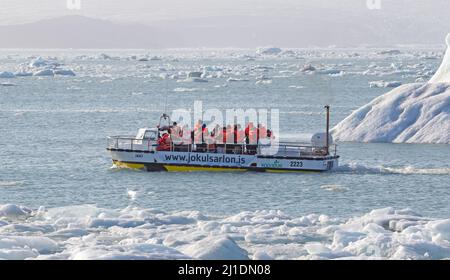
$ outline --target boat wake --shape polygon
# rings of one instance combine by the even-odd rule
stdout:
[[[421,175],[450,175],[450,167],[436,168],[425,168],[410,166],[391,167],[383,166],[382,165],[373,167],[367,166],[357,163],[347,163],[339,166],[334,172],[341,173],[364,174],[397,174],[412,175],[416,174]]]

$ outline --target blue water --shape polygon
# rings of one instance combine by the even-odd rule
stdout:
[[[341,166],[336,172],[316,174],[208,173],[152,173],[137,171],[112,169],[110,159],[105,149],[107,135],[135,134],[138,128],[155,125],[167,101],[167,110],[192,107],[194,100],[202,100],[205,108],[276,108],[280,110],[281,132],[289,135],[320,130],[324,128],[323,104],[330,103],[332,107],[332,124],[336,124],[352,111],[388,90],[369,88],[367,82],[381,79],[411,82],[415,79],[414,75],[393,75],[382,78],[351,73],[338,78],[326,75],[296,75],[274,78],[271,85],[255,85],[255,77],[262,73],[249,73],[250,82],[227,83],[225,78],[209,79],[208,83],[178,83],[172,79],[164,80],[158,77],[159,68],[164,67],[172,74],[182,70],[196,70],[205,65],[218,65],[235,69],[245,66],[266,65],[274,68],[263,74],[272,77],[294,64],[352,64],[341,67],[350,72],[364,70],[369,64],[388,65],[394,62],[412,66],[421,61],[416,57],[389,58],[316,58],[243,61],[230,58],[183,58],[178,61],[152,61],[144,63],[122,59],[117,61],[93,60],[70,57],[70,52],[53,52],[33,51],[34,54],[61,56],[69,67],[74,68],[78,77],[27,77],[8,80],[18,86],[0,88],[0,204],[12,203],[35,207],[43,205],[48,207],[85,204],[95,204],[102,207],[121,208],[132,205],[163,210],[198,210],[204,213],[232,214],[245,210],[278,209],[294,215],[320,213],[336,216],[354,216],[380,207],[411,208],[420,213],[432,217],[447,217],[450,212],[450,149],[448,145],[339,143],[338,150],[341,157]],[[0,56],[1,70],[6,70],[28,60],[21,51],[18,57],[6,58],[15,51],[2,51]],[[198,89],[193,92],[172,92],[178,87]],[[130,198],[128,191],[137,191],[135,199]],[[438,61],[426,61],[432,69]],[[290,88],[291,85],[304,86],[300,89]],[[224,84],[228,87],[213,87]]]

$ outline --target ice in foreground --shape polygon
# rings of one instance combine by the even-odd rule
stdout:
[[[423,217],[408,209],[400,210],[389,208],[374,210],[364,215],[351,218],[334,218],[323,215],[313,214],[297,217],[292,217],[280,211],[248,211],[226,216],[207,216],[195,211],[165,212],[152,209],[145,209],[130,207],[123,209],[105,209],[90,205],[69,206],[47,209],[42,207],[36,210],[14,204],[0,205],[0,259],[197,259],[340,259],[347,258],[370,259],[442,259],[450,257],[450,219],[433,219]]]
[[[375,99],[368,104],[363,106],[354,112],[333,128],[332,133],[336,140],[341,141],[374,142],[415,143],[450,143],[450,34],[446,37],[447,50],[441,65],[438,70],[427,84],[407,84],[399,87]]]

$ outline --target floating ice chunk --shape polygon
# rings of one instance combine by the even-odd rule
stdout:
[[[198,72],[194,71],[192,72],[188,72],[187,74],[187,78],[201,78],[203,73],[204,72]]]
[[[31,213],[31,209],[30,209],[26,207],[13,204],[6,204],[4,205],[0,205],[0,217],[13,218],[17,218],[29,216]]]
[[[377,52],[377,54],[384,55],[398,55],[402,53],[400,52],[402,51],[398,50],[392,49],[394,50],[385,50]]]
[[[200,82],[204,83],[208,82],[208,80],[201,78],[188,78],[181,80],[177,80],[177,83],[185,83]]]
[[[339,69],[325,69],[321,70],[315,71],[320,74],[333,75],[340,75],[343,71]]]
[[[235,241],[228,237],[215,237],[211,236],[201,240],[191,245],[186,246],[179,250],[192,257],[197,259],[210,260],[245,260],[249,259],[247,251],[238,246]]]
[[[301,70],[301,72],[311,72],[316,71],[316,68],[310,64],[307,64],[306,66],[305,64]]]
[[[261,78],[263,79],[258,79],[255,83],[256,85],[261,84],[265,85],[270,84],[272,84],[272,80],[268,78]]]
[[[280,48],[276,47],[261,47],[263,48],[258,48],[256,52],[259,55],[277,55],[281,53],[283,51]]]
[[[158,61],[162,60],[162,58],[158,56],[153,56],[149,59],[152,61]]]
[[[320,187],[320,188],[328,191],[341,192],[343,192],[349,190],[348,188],[341,185],[323,185],[321,186]]]
[[[296,89],[301,89],[306,88],[304,86],[290,85],[289,88]]]
[[[176,88],[172,91],[177,92],[192,92],[200,90],[197,88],[187,88],[179,87],[177,88]]]
[[[129,198],[129,199],[134,201],[135,200],[136,200],[138,193],[138,191],[129,189],[128,191],[127,189],[127,195]]]
[[[248,82],[249,80],[250,79],[239,78],[235,78],[229,77],[227,80],[227,82]]]
[[[2,71],[1,73],[0,71],[0,78],[15,78],[15,74],[11,72],[6,71]]]
[[[75,72],[73,70],[67,69],[69,70],[61,69],[57,69],[53,71],[54,73],[54,75],[72,76],[76,76]]]
[[[45,70],[40,70],[33,73],[33,76],[54,76],[54,71],[50,69],[43,69]]]
[[[399,86],[403,84],[402,83],[398,81],[385,81],[381,80],[379,81],[373,81],[369,82],[369,87],[372,88],[394,88]]]

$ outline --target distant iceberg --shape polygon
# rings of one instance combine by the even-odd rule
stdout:
[[[441,65],[433,77],[425,84],[409,84],[403,85],[377,98],[355,111],[336,126],[332,131],[334,138],[339,141],[376,142],[415,143],[443,143],[450,144],[450,34],[446,37],[447,50]]]
[[[15,78],[15,77],[14,73],[6,71],[2,71],[4,72],[0,72],[0,78]]]
[[[276,47],[265,47],[263,48],[258,48],[256,52],[259,55],[277,55],[281,53],[283,51],[280,48]]]

